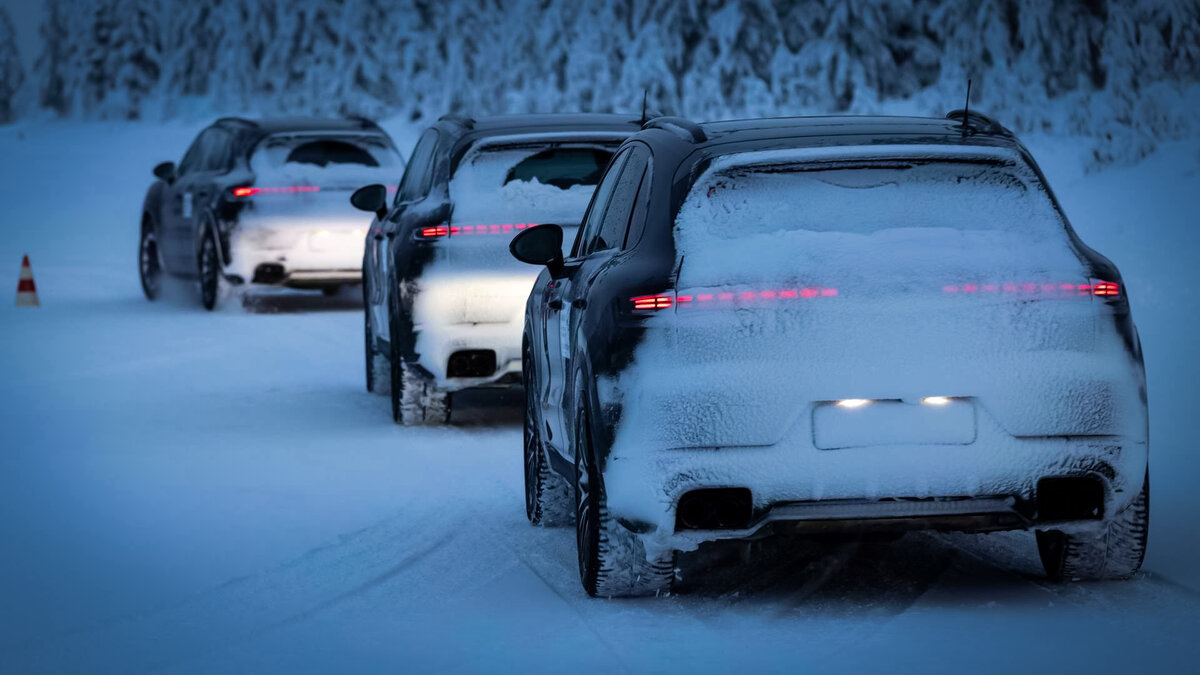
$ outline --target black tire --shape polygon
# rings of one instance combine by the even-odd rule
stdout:
[[[427,425],[433,426],[447,424],[450,416],[450,398],[448,393],[436,390],[433,382],[413,368],[406,364],[396,348],[395,325],[393,320],[391,331],[392,336],[391,345],[390,371],[391,375],[390,394],[393,421],[404,426],[414,426]]]
[[[365,368],[365,380],[367,392],[374,393],[376,388],[374,367],[375,363],[375,354],[373,332],[369,306],[364,305],[364,346]]]
[[[573,505],[568,484],[550,469],[540,437],[535,415],[536,397],[528,336],[523,341],[523,380],[525,387],[524,438],[523,462],[524,466],[526,515],[531,524],[550,527],[569,525],[572,521]]]
[[[390,369],[389,358],[375,348],[374,327],[365,285],[364,286],[364,352],[366,388],[368,392],[384,395],[390,394]]]
[[[211,312],[216,306],[218,298],[220,278],[220,263],[217,252],[216,244],[211,231],[206,231],[201,246],[199,257],[199,276],[201,299],[203,307]]]
[[[393,420],[396,424],[402,424],[403,380],[403,372],[402,362],[397,352],[394,325],[393,320],[389,364],[389,368],[391,385],[389,390],[392,416]]]
[[[585,591],[592,597],[636,597],[669,594],[674,578],[674,552],[648,555],[642,540],[614,520],[608,513],[602,475],[597,468],[591,446],[587,412],[582,410],[577,426],[575,480],[576,530],[580,579]]]
[[[142,225],[139,243],[139,277],[144,294],[147,300],[154,301],[160,297],[162,281],[162,270],[157,243],[156,235],[150,222],[146,221]]]
[[[1139,570],[1144,559],[1148,535],[1150,500],[1149,476],[1147,471],[1141,491],[1135,500],[1123,511],[1112,518],[1100,534],[1084,533],[1070,534],[1055,530],[1037,531],[1036,536],[1041,561],[1048,577],[1054,580],[1111,580],[1128,579]]]

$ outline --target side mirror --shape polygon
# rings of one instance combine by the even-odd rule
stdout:
[[[562,250],[563,234],[561,227],[553,224],[544,224],[519,232],[509,244],[510,253],[518,260],[529,264],[546,266],[550,270],[552,278],[561,278],[564,265]]]
[[[157,164],[154,168],[153,171],[154,176],[169,183],[173,182],[176,176],[176,167],[174,163],[175,162],[168,161]]]
[[[350,196],[350,201],[353,206],[360,210],[373,213],[381,220],[387,215],[387,188],[381,184],[371,184],[358,189]]]

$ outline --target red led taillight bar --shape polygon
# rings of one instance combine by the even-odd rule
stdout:
[[[681,308],[686,307],[722,306],[729,304],[770,300],[787,300],[838,296],[838,290],[834,288],[786,288],[754,291],[689,293],[675,296],[669,294],[647,295],[630,298],[634,310],[651,310],[668,309],[674,306]]]
[[[232,196],[240,198],[247,197],[251,197],[260,194],[289,194],[319,192],[322,189],[318,186],[302,186],[268,187],[242,186],[230,189]]]
[[[1064,283],[1036,283],[1032,282],[1008,283],[989,283],[981,284],[973,283],[943,286],[943,293],[1000,293],[1036,294],[1042,296],[1089,296],[1116,297],[1120,296],[1120,285],[1113,282],[1094,280],[1088,284]]]
[[[428,239],[450,236],[475,235],[492,235],[509,234],[537,226],[539,223],[511,223],[509,224],[487,224],[453,225],[446,224],[421,228],[417,238]]]

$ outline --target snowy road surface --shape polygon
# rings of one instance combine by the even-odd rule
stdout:
[[[267,298],[252,312],[234,306],[206,315],[187,288],[154,305],[142,300],[134,265],[137,209],[155,160],[177,158],[197,126],[38,125],[0,129],[0,267],[15,285],[21,253],[30,253],[43,308],[0,307],[0,673],[426,672],[430,671],[593,672],[719,671],[814,672],[879,670],[1004,672],[1049,671],[1057,664],[1077,672],[1194,672],[1200,655],[1200,576],[1195,489],[1200,462],[1193,433],[1199,376],[1194,348],[1200,306],[1192,271],[1200,255],[1200,143],[1171,145],[1139,166],[1084,175],[1069,142],[1044,138],[1033,144],[1078,231],[1123,267],[1147,354],[1151,395],[1153,516],[1146,571],[1130,582],[1055,585],[1041,578],[1031,534],[911,536],[892,544],[778,543],[753,552],[745,565],[736,547],[706,548],[681,559],[682,586],[674,597],[631,601],[588,600],[576,579],[573,533],[529,527],[522,511],[519,414],[501,401],[479,396],[454,428],[401,430],[390,422],[386,401],[362,391],[361,314],[352,293],[333,300],[303,295]]]

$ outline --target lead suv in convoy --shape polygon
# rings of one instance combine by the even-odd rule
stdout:
[[[392,180],[404,165],[389,136],[373,122],[363,119],[271,119],[258,121],[223,117],[199,134],[178,164],[164,161],[153,169],[157,179],[144,198],[139,251],[139,274],[146,297],[153,301],[160,293],[162,273],[199,281],[201,300],[207,310],[217,304],[219,282],[320,289],[333,294],[340,285],[357,285],[361,280],[361,244],[367,228],[361,216],[345,203],[348,193],[367,182]]]
[[[508,256],[508,243],[515,234],[550,222],[573,232],[614,149],[640,127],[640,122],[619,115],[561,114],[506,116],[476,119],[448,115],[424,132],[416,144],[393,204],[388,209],[384,187],[370,184],[353,195],[354,205],[377,214],[367,238],[363,261],[366,381],[368,390],[391,396],[393,420],[405,424],[441,424],[449,418],[451,392],[472,387],[518,388],[521,383],[521,340],[525,302],[537,273]]]
[[[701,124],[659,117],[621,146],[602,180],[565,261],[558,251],[562,233],[548,225],[518,234],[510,247],[518,260],[545,265],[527,302],[523,357],[527,397],[524,453],[527,515],[534,524],[575,518],[580,577],[589,595],[650,595],[671,587],[674,553],[717,539],[749,539],[772,533],[1032,530],[1050,578],[1127,578],[1140,567],[1146,544],[1149,499],[1146,389],[1140,344],[1119,270],[1078,238],[1027,150],[1011,133],[984,115],[955,111],[946,118],[790,118]]]

